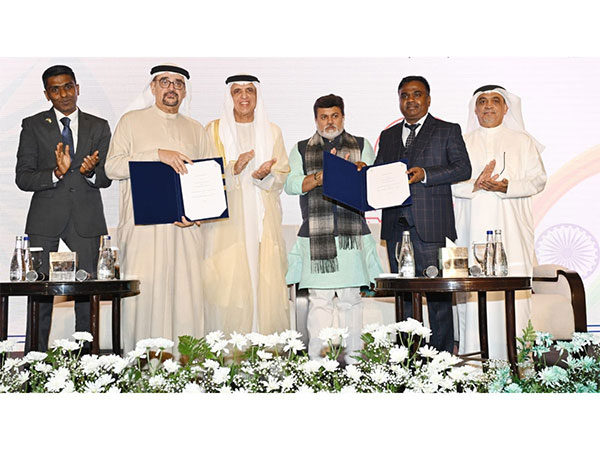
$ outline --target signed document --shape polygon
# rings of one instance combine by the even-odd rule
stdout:
[[[168,165],[158,161],[129,161],[131,188],[135,225],[171,224],[181,220],[182,215],[191,221],[221,219],[229,218],[228,213],[222,158],[211,158],[200,160],[195,160],[193,165],[187,165],[188,174],[179,175]]]
[[[196,162],[192,165],[187,165],[188,173],[180,176],[184,213],[191,220],[200,220],[222,216],[227,207],[221,167],[215,160],[206,160]]]
[[[396,162],[383,165],[369,167],[366,177],[367,190],[367,203],[375,209],[381,209],[401,205],[407,200],[410,195],[406,164],[402,162]]]

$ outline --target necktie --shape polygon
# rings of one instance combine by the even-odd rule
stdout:
[[[69,147],[69,153],[73,161],[74,158],[75,151],[74,147],[73,138],[72,132],[69,125],[71,120],[67,116],[60,119],[63,125],[62,136],[62,141],[65,146],[68,145]]]
[[[411,124],[405,123],[405,127],[411,130],[407,138],[405,146],[408,150],[411,147],[416,137],[416,129],[422,124]]]

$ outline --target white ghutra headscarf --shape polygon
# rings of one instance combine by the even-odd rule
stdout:
[[[476,102],[478,97],[482,94],[494,92],[499,93],[504,99],[508,107],[508,111],[504,117],[502,124],[506,127],[513,130],[522,132],[528,135],[533,141],[537,149],[540,153],[544,150],[545,146],[540,143],[530,134],[525,129],[521,108],[521,99],[516,95],[509,92],[501,86],[495,85],[487,85],[481,87],[474,92],[469,104],[469,115],[467,125],[466,133],[470,133],[480,127],[478,119],[475,113]]]
[[[167,73],[176,73],[184,76],[186,87],[186,94],[180,105],[179,112],[180,113],[189,117],[190,116],[192,95],[192,88],[190,80],[190,75],[188,71],[182,67],[169,63],[165,63],[153,67],[150,71],[150,76],[141,94],[137,96],[135,100],[130,104],[124,113],[134,110],[145,109],[152,105],[156,102],[155,98],[151,90],[151,82],[158,76]]]

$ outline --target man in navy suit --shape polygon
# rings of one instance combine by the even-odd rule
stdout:
[[[398,89],[400,108],[405,120],[381,132],[375,165],[407,159],[412,205],[387,208],[382,211],[382,221],[381,238],[386,241],[389,263],[392,271],[397,273],[398,267],[395,255],[396,243],[401,242],[403,231],[409,231],[415,254],[417,277],[429,266],[438,266],[438,249],[445,246],[445,238],[456,240],[456,235],[451,188],[451,184],[470,178],[471,166],[459,125],[438,120],[428,113],[431,100],[429,83],[422,76],[408,76],[401,80]],[[441,351],[453,352],[453,325],[451,293],[429,293],[427,297],[429,320],[432,332],[429,344]],[[404,301],[404,317],[410,317],[410,302]]]
[[[111,135],[107,121],[83,112],[77,108],[79,88],[71,68],[61,65],[49,67],[42,75],[45,97],[54,107],[23,120],[17,156],[16,183],[21,190],[33,192],[25,229],[30,238],[31,246],[44,248],[41,271],[47,274],[49,269],[49,253],[57,250],[61,238],[71,250],[77,253],[78,269],[83,269],[95,276],[100,236],[107,233],[102,201],[99,189],[110,186],[111,180],[105,176],[104,163]],[[30,317],[28,318],[25,351],[35,348],[43,352],[47,349],[52,313],[52,302],[40,302],[38,344],[31,343]],[[90,331],[90,314],[88,298],[75,299],[76,331]]]

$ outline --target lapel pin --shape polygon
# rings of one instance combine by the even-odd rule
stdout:
[[[51,118],[47,118],[45,119],[47,123],[51,124],[52,123],[52,119]]]

